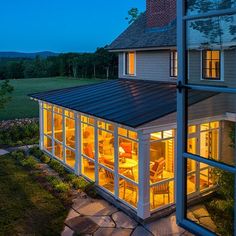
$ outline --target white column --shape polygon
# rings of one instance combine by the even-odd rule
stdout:
[[[63,109],[62,117],[62,121],[63,125],[62,124],[63,132],[63,139],[62,143],[63,147],[63,161],[65,164],[66,160],[66,147],[65,149],[66,141],[66,120],[65,113],[65,109]]]
[[[54,117],[54,106],[52,105],[51,115],[52,123],[52,156],[55,157],[55,132]]]
[[[97,120],[98,119],[94,118],[94,140],[95,144],[94,142],[95,148],[94,146],[95,150],[95,182],[97,186],[99,183],[99,169],[98,165],[99,159],[99,150],[98,146],[99,148],[98,135],[98,127],[97,129],[98,125]]]
[[[150,134],[143,134],[142,131],[138,131],[139,143],[139,168],[138,166],[139,172],[139,192],[138,205],[137,214],[140,218],[144,219],[149,217],[150,215],[150,166],[149,168],[150,162]]]
[[[75,151],[76,160],[75,165],[75,173],[78,175],[82,174],[81,173],[81,127],[80,116],[76,111],[75,114],[75,140],[76,144]]]
[[[39,128],[40,132],[39,147],[42,151],[44,146],[43,139],[44,141],[44,127],[43,123],[44,125],[43,118],[43,103],[41,102],[39,102]]]
[[[115,126],[114,129],[114,186],[115,194],[115,198],[118,199],[119,195],[119,177],[118,173],[119,169],[118,162],[119,164],[119,146],[118,133],[118,129],[117,125],[113,125]]]

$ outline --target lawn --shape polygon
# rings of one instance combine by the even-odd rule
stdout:
[[[1,161],[0,162],[0,235],[59,235],[63,228],[63,223],[67,215],[67,210],[62,204],[60,200],[44,189],[38,182],[34,180],[31,174],[20,166],[16,164],[16,160],[9,155],[0,156]]]
[[[51,90],[82,85],[105,81],[100,79],[76,79],[61,77],[53,77],[55,78],[23,79],[15,80],[11,80],[10,83],[14,88],[14,91],[11,96],[12,100],[8,103],[3,111],[0,111],[0,120],[6,120],[18,118],[29,118],[38,117],[38,103],[30,100],[27,94],[38,92]]]

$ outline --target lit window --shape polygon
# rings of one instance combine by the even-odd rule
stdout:
[[[135,58],[136,60],[135,52],[127,52],[129,53],[125,53],[125,74],[128,75],[134,76],[135,74]]]
[[[220,51],[212,50],[205,50],[207,51],[203,51],[203,79],[209,79],[216,80],[220,80]]]
[[[178,60],[177,51],[171,51],[170,54],[170,77],[177,77],[178,73],[178,66],[177,68]]]

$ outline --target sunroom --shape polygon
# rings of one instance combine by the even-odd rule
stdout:
[[[40,148],[62,163],[73,172],[95,183],[98,188],[113,197],[118,204],[122,203],[126,205],[142,219],[148,218],[154,213],[174,206],[175,200],[175,188],[176,128],[175,115],[176,85],[167,83],[124,80],[116,80],[94,85],[58,90],[30,95],[39,102],[40,110]],[[211,157],[217,159],[219,156],[220,132],[223,122],[222,117],[209,117],[209,114],[204,114],[189,124],[189,133],[188,144],[189,152],[194,153],[200,151],[202,156]],[[189,196],[195,198],[214,189],[214,181],[212,177],[211,170],[207,165],[190,161],[188,165],[188,178],[187,189]],[[211,99],[214,94],[210,93],[202,95],[192,93],[189,97],[194,110],[207,99]]]

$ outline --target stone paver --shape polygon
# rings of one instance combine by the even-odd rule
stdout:
[[[147,231],[144,227],[140,226],[138,226],[131,235],[132,236],[153,236],[153,234]]]
[[[94,222],[94,221],[87,217],[83,217],[79,216],[80,217],[76,217],[69,219],[66,223],[66,225],[72,229],[75,233],[80,234],[92,234],[98,230],[99,226],[99,225]]]
[[[212,221],[211,217],[201,217],[200,219],[199,217],[199,221],[201,225],[209,229],[214,232],[215,232],[217,228],[213,221]]]
[[[81,215],[73,209],[70,209],[70,210],[65,221],[65,223],[69,220],[79,216]]]
[[[94,222],[101,227],[114,228],[116,226],[114,222],[111,218],[110,216],[90,216],[88,218],[90,219]]]
[[[115,213],[112,216],[113,220],[115,221],[117,229],[118,228],[122,228],[133,229],[137,226],[137,222],[130,218],[129,216],[124,213],[120,211]]]
[[[196,219],[203,217],[205,217],[209,216],[209,214],[205,206],[203,205],[197,205],[195,206],[190,208],[191,213],[192,212]]]
[[[74,232],[74,231],[69,228],[70,227],[65,226],[63,232],[62,231],[61,236],[73,236]]]
[[[159,236],[180,235],[184,233],[185,231],[183,228],[179,227],[176,223],[176,217],[173,213],[172,215],[168,217],[162,218],[153,222],[145,224],[144,226],[148,231],[152,232],[155,236]]]
[[[83,199],[80,198],[75,201],[72,207],[74,209],[80,213],[81,215],[92,216],[105,216],[110,215],[117,211],[117,209],[106,201],[105,200],[97,199],[92,199],[88,197]]]
[[[0,150],[0,156],[2,156],[9,153],[7,150],[1,149]]]
[[[94,234],[94,236],[130,236],[130,235],[132,231],[132,229],[128,229],[114,228],[99,228]]]

